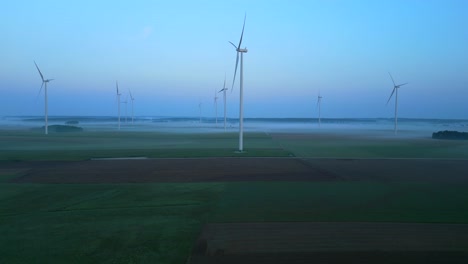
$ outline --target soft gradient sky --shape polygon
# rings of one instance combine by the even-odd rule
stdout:
[[[236,53],[228,40],[238,44],[245,12],[247,16],[243,44],[249,51],[244,57],[245,116],[250,117],[313,117],[317,115],[316,103],[319,90],[322,96],[322,117],[393,117],[394,100],[385,105],[393,87],[388,72],[392,73],[397,83],[410,82],[399,90],[399,116],[421,118],[468,118],[468,0],[328,1],[214,1],[19,1],[4,1],[0,9],[0,116],[13,115],[43,115],[44,95],[37,96],[42,81],[32,61],[36,61],[45,77],[55,79],[49,86],[49,115],[116,115],[115,80],[126,94],[130,88],[135,98],[135,115],[178,116],[198,116],[198,105],[201,101],[203,116],[214,116],[213,91],[221,89],[226,72],[229,88],[232,82]],[[239,87],[237,79],[233,92],[228,94],[228,117],[238,117]],[[219,94],[218,113],[222,114],[222,94]]]

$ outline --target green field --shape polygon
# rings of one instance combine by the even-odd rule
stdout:
[[[179,263],[184,263],[189,254],[194,239],[213,208],[219,194],[223,190],[224,184],[182,184],[62,185],[22,184],[0,184],[0,252],[0,263]]]
[[[428,137],[422,138],[388,137],[384,138],[360,136],[315,134],[286,134],[246,133],[244,137],[244,144],[246,152],[239,155],[236,151],[238,147],[238,133],[173,133],[151,132],[95,132],[67,133],[54,133],[46,136],[39,132],[23,131],[0,131],[0,160],[86,160],[92,158],[123,157],[146,157],[153,158],[176,157],[233,157],[242,156],[253,157],[257,156],[276,157],[287,156],[310,157],[370,158],[443,158],[468,159],[468,142],[457,140],[434,140]]]
[[[238,134],[232,133],[219,133],[199,134],[177,133],[141,132],[95,132],[73,133],[57,133],[46,135],[38,132],[22,131],[0,131],[0,160],[87,160],[93,158],[126,157],[141,157],[156,158],[179,157],[235,157],[240,155],[236,151],[238,144]],[[245,143],[250,148],[241,156],[287,156],[292,154],[283,149],[269,136],[263,133],[247,133],[245,137]]]
[[[139,132],[88,132],[73,134],[55,134],[47,136],[36,133],[21,131],[15,133],[2,131],[0,137],[0,263],[185,263],[202,225],[207,222],[338,221],[459,223],[468,224],[468,185],[434,182],[382,181],[378,180],[322,182],[252,182],[105,184],[11,184],[11,179],[21,174],[20,170],[1,170],[2,163],[29,160],[81,160],[98,157],[144,156],[149,157],[269,156],[330,157],[345,157],[468,158],[468,142],[399,138],[392,139],[360,138],[316,135],[300,137],[247,132],[245,142],[247,153],[236,154],[237,135],[233,133],[221,134],[174,134]]]
[[[428,137],[414,137],[410,138],[406,137],[376,137],[336,135],[326,135],[320,134],[312,136],[308,135],[291,136],[290,134],[272,134],[273,140],[285,149],[292,152],[295,156],[308,157],[361,158],[439,158],[462,159],[468,159],[468,141],[458,140],[435,140]]]
[[[359,182],[265,182],[231,183],[225,188],[213,218],[214,222],[274,222],[278,221],[291,222],[305,222],[309,221],[326,222],[340,222],[344,221],[361,222],[403,222],[426,223],[463,223],[468,224],[468,185],[457,185],[426,183],[417,183],[399,182],[385,183],[377,181]]]

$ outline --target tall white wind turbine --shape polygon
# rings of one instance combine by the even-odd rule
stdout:
[[[41,77],[42,81],[41,87],[39,93],[42,91],[42,87],[44,86],[45,102],[45,133],[47,136],[48,132],[48,105],[47,88],[47,84],[54,79],[44,79],[43,75],[40,70],[35,61],[34,62],[36,67]]]
[[[387,102],[387,106],[388,104],[394,93],[395,93],[395,110],[394,129],[394,133],[397,134],[397,121],[398,101],[398,90],[400,87],[401,86],[408,84],[406,83],[401,84],[397,85],[396,84],[392,76],[389,71],[389,74],[392,80],[394,87],[390,96]]]
[[[224,130],[226,130],[226,92],[228,89],[226,86],[226,76],[225,76],[223,88],[218,92],[223,92],[224,108]]]
[[[132,119],[132,125],[134,122],[134,97],[132,95],[131,91],[129,90],[130,97],[131,101],[131,105]]]
[[[320,95],[320,91],[317,98],[318,117],[318,122],[320,128],[321,125],[321,104],[322,96]]]
[[[215,115],[215,123],[217,128],[218,118],[218,113],[217,109],[218,111],[217,102],[218,98],[217,93],[215,88],[214,99]]]
[[[120,99],[121,93],[119,93],[118,83],[116,80],[116,94],[117,98],[118,112],[118,128],[120,131],[120,115],[121,117],[120,110],[120,106],[121,104]]]
[[[239,152],[243,152],[243,54],[248,52],[247,48],[242,49],[241,47],[243,36],[245,26],[246,14],[244,17],[244,21],[239,43],[238,46],[229,41],[230,44],[235,48],[237,53],[235,70],[234,75],[233,81],[231,90],[232,88],[233,90],[237,70],[239,59],[239,53],[240,55],[240,106],[239,111],[240,109],[239,118]]]

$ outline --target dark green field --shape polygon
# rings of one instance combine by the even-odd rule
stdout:
[[[45,136],[29,132],[14,133],[1,131],[0,139],[0,263],[186,263],[204,224],[218,222],[369,222],[468,224],[468,182],[462,174],[468,175],[466,166],[451,166],[436,159],[426,163],[439,168],[423,170],[413,177],[411,161],[406,165],[398,166],[398,160],[392,168],[368,167],[362,163],[347,167],[319,161],[319,159],[305,160],[306,165],[340,177],[329,181],[246,181],[238,182],[136,183],[66,184],[14,183],[15,178],[28,174],[28,168],[10,169],[12,165],[26,161],[59,160],[83,160],[100,157],[173,157],[253,156],[288,157],[392,158],[399,157],[412,158],[467,159],[468,143],[456,141],[441,141],[426,139],[399,139],[353,138],[337,136],[251,133],[245,137],[246,154],[235,153],[237,138],[235,134],[173,134],[138,132],[119,133],[99,132]],[[182,159],[180,168],[174,168],[180,175],[192,168],[184,168]]]

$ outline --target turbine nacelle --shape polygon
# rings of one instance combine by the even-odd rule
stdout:
[[[404,84],[395,85],[394,88],[401,88],[399,87],[407,84],[409,83],[402,83]]]
[[[394,85],[394,87],[390,96],[387,102],[387,106],[388,104],[396,90],[402,86],[407,84],[409,83],[405,83],[397,85],[396,84],[394,81],[394,80],[391,74],[389,72],[389,74]]]

